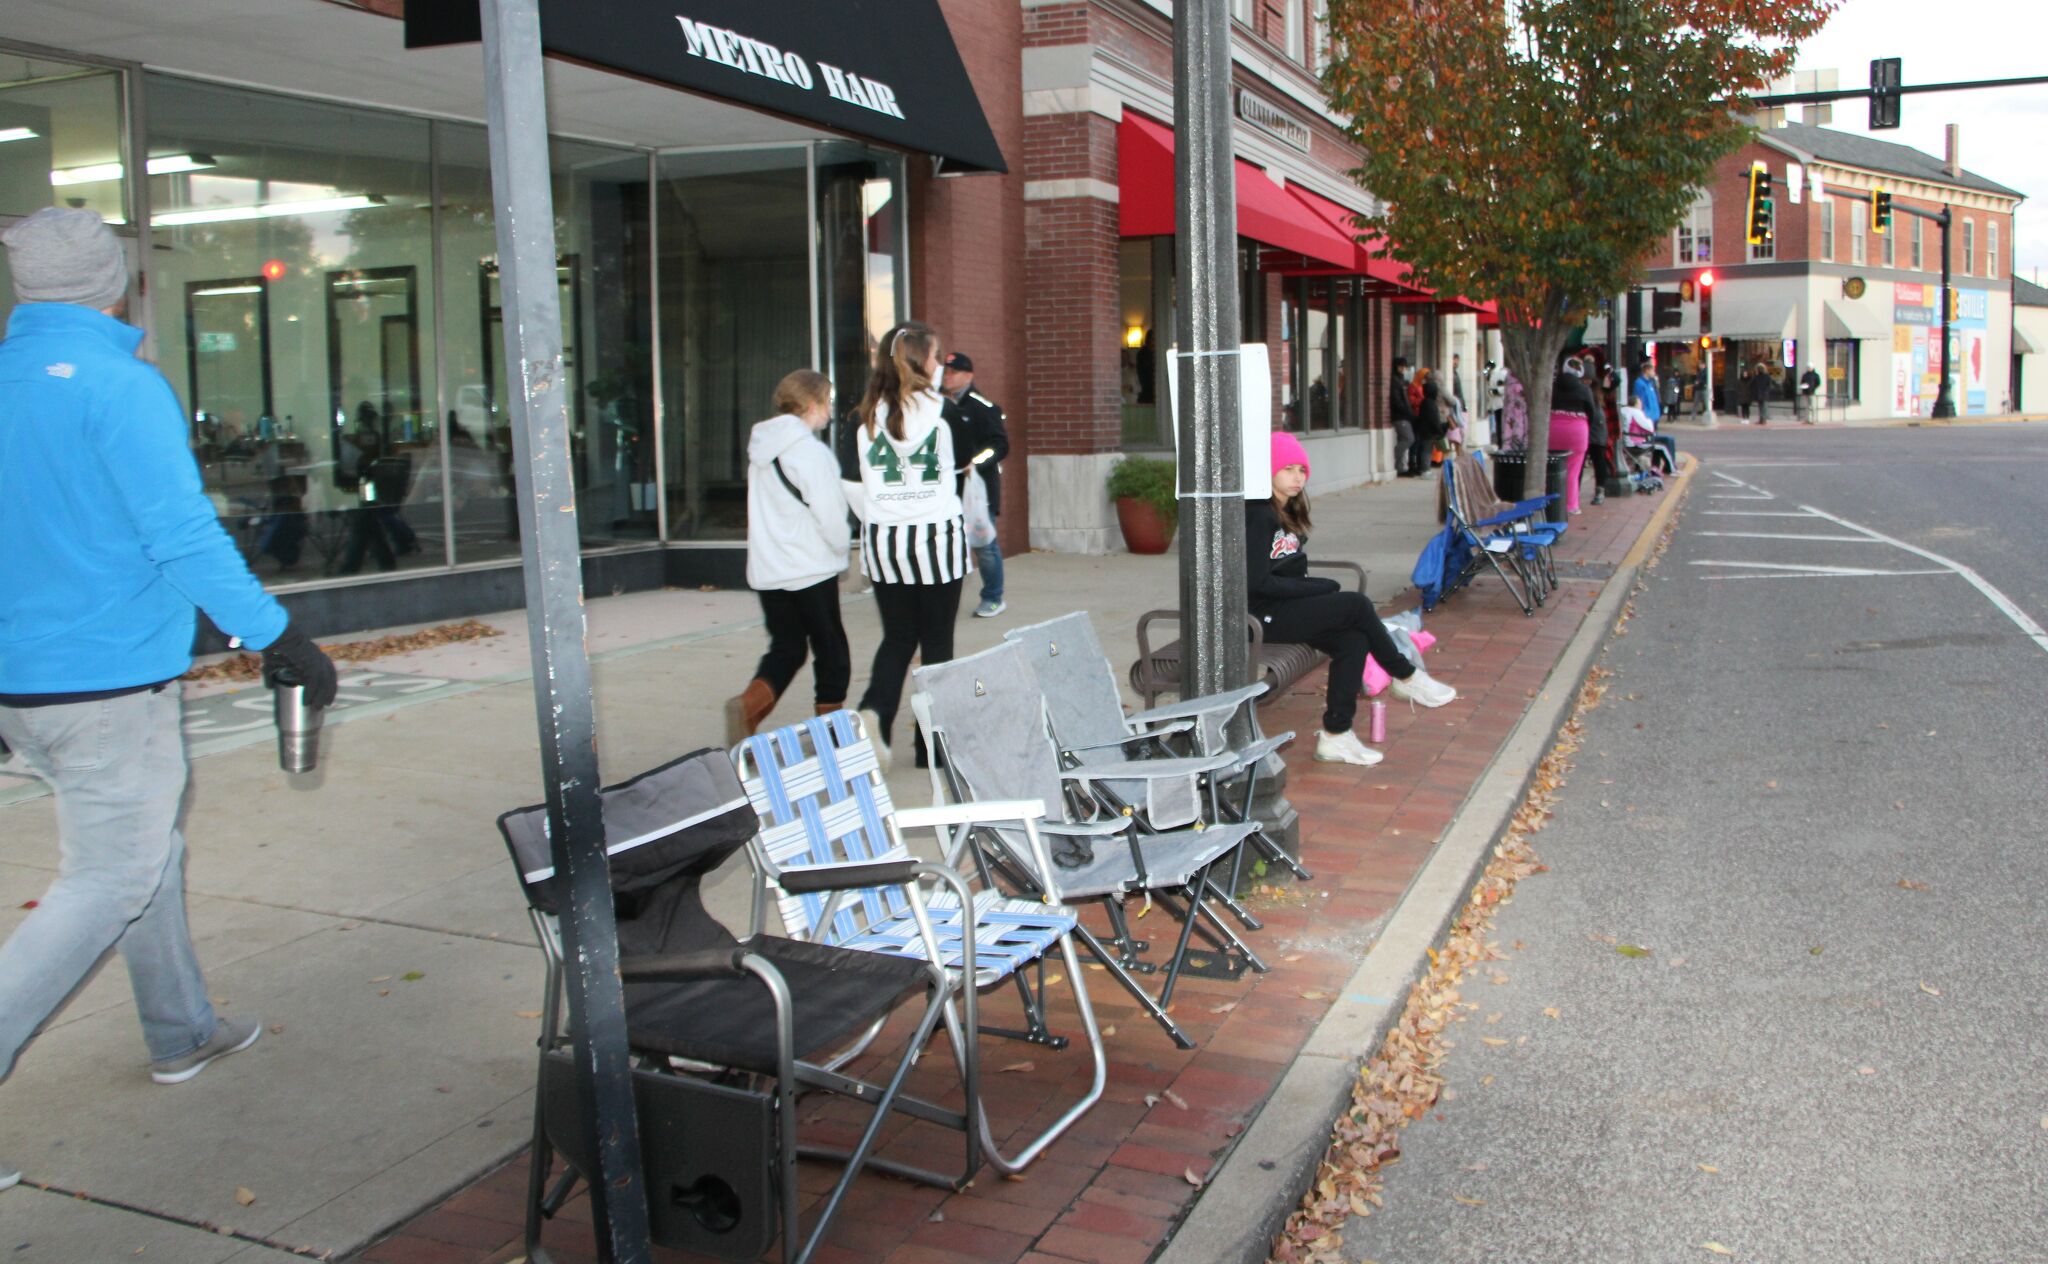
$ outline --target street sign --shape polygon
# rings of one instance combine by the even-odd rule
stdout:
[[[1788,162],[1786,166],[1785,184],[1787,189],[1789,203],[1793,205],[1802,204],[1802,190],[1805,179],[1805,173],[1802,164]]]

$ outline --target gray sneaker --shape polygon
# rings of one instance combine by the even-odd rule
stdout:
[[[211,1037],[196,1050],[179,1058],[153,1064],[152,1079],[159,1084],[175,1084],[187,1081],[196,1076],[212,1061],[247,1049],[257,1042],[262,1032],[261,1022],[220,1019]]]
[[[1004,612],[1006,608],[1006,603],[998,598],[997,600],[982,600],[974,611],[974,617],[981,618],[992,618]]]

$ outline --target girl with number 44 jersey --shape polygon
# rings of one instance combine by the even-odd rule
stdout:
[[[845,483],[848,501],[861,523],[860,555],[863,572],[873,585],[883,633],[858,710],[884,768],[905,679],[914,653],[928,666],[953,658],[954,628],[964,577],[972,568],[954,470],[956,464],[950,430],[942,418],[943,401],[935,389],[942,361],[938,334],[929,326],[911,320],[895,327],[881,341],[866,392],[857,410],[854,450],[860,481]]]

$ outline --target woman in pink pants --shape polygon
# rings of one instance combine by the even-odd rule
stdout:
[[[1597,405],[1583,377],[1583,365],[1575,356],[1567,359],[1553,384],[1549,440],[1550,451],[1569,453],[1565,491],[1565,505],[1568,515],[1581,513],[1579,486],[1589,447],[1590,435],[1590,420]]]

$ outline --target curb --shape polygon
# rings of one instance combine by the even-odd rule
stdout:
[[[1452,921],[1564,721],[1595,656],[1608,639],[1645,559],[1682,504],[1701,463],[1686,453],[1686,476],[1658,508],[1607,583],[1533,703],[1469,794],[1432,856],[1401,897],[1381,935],[1252,1122],[1220,1160],[1190,1212],[1153,1257],[1150,1264],[1263,1264],[1284,1223],[1314,1179],[1336,1119],[1347,1103],[1362,1057],[1378,1047],[1404,1007],[1408,991],[1425,969],[1428,951]]]

